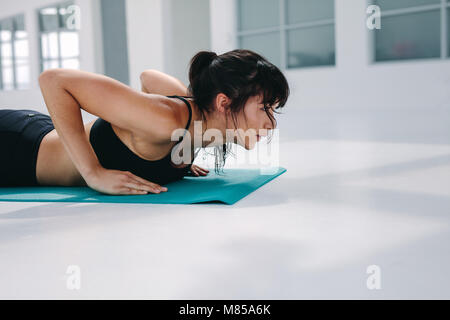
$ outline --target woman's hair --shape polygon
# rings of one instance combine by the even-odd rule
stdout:
[[[282,109],[286,103],[290,93],[288,82],[282,72],[265,58],[259,54],[250,50],[236,49],[220,55],[210,51],[200,51],[190,61],[188,90],[201,112],[204,120],[206,120],[205,115],[214,111],[214,102],[217,94],[224,93],[231,101],[229,107],[234,124],[236,128],[236,115],[242,111],[248,99],[253,96],[262,95],[265,110],[274,128],[276,127],[276,120],[269,111],[271,106],[277,104],[274,109]],[[214,148],[215,162],[215,171],[219,174],[219,168],[223,167],[232,143],[227,141],[223,146]]]

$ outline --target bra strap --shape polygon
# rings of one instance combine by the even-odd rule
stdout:
[[[187,100],[183,98],[184,96],[173,95],[171,96],[166,96],[170,98],[172,98],[173,97],[181,99],[183,101],[184,101],[188,108],[189,114],[189,118],[186,126],[185,129],[186,130],[188,130],[189,126],[191,122],[192,116],[192,111],[191,106]],[[185,131],[182,138],[181,136],[180,139],[180,140],[184,138],[184,136],[186,133],[186,131]]]

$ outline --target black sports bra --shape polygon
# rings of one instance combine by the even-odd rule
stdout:
[[[191,165],[185,167],[179,168],[174,167],[171,162],[171,154],[172,150],[162,159],[152,161],[141,158],[131,151],[118,137],[113,130],[110,123],[100,118],[98,118],[92,126],[89,137],[90,142],[102,166],[107,169],[112,169],[124,171],[128,171],[149,181],[160,184],[164,184],[181,179],[189,172]],[[188,101],[182,97],[190,98],[192,97],[172,95],[166,97],[173,98],[177,98],[183,100],[188,107],[189,113],[189,119],[185,129],[188,130],[192,117],[192,110]],[[179,139],[175,146],[182,141],[184,136]]]

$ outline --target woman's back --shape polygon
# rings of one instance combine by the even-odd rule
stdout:
[[[190,165],[177,167],[170,162],[170,156],[171,150],[176,143],[163,147],[151,144],[142,137],[135,135],[130,131],[118,127],[99,118],[84,125],[86,135],[104,168],[129,171],[147,180],[162,184],[178,179],[185,175],[189,169]],[[36,171],[37,182],[42,185],[86,186],[85,181],[70,158],[55,129],[53,130],[42,139],[37,158]],[[188,129],[192,118],[192,110],[188,101],[178,96],[167,96],[177,98],[184,101],[189,112],[189,117],[185,129]]]

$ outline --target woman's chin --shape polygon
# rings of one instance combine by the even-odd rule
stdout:
[[[248,144],[250,145],[246,145],[245,149],[248,150],[253,150],[255,148],[256,144],[256,142],[252,143]]]

